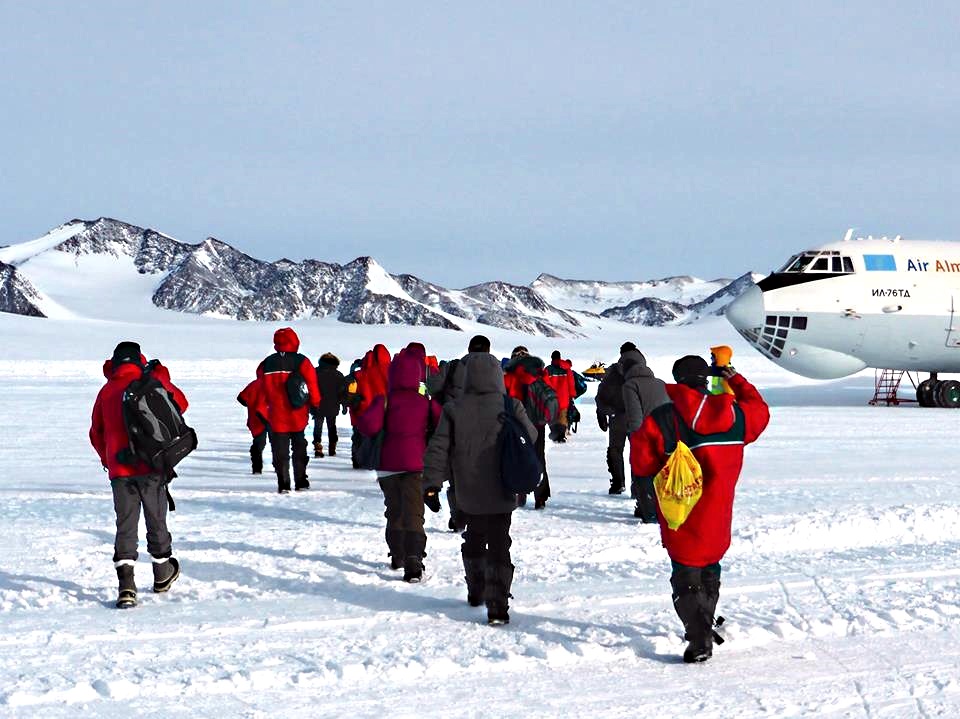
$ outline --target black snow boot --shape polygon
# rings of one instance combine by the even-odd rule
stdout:
[[[120,609],[125,609],[132,608],[137,606],[137,593],[134,572],[134,566],[131,564],[124,564],[115,568],[119,579],[118,598],[114,606]]]
[[[314,458],[323,458],[324,454],[322,448],[322,441],[313,441],[314,451]]]
[[[405,555],[404,542],[404,534],[403,530],[399,530],[387,528],[385,531],[385,537],[389,552],[388,555],[391,559],[391,569],[397,569],[403,568]]]
[[[545,476],[534,490],[535,509],[544,509],[547,501],[551,495],[549,481]]]
[[[637,498],[634,516],[640,519],[645,523],[657,523],[657,502],[653,485],[653,478],[638,478],[637,485]]]
[[[674,607],[684,626],[686,639],[688,643],[683,655],[683,662],[688,663],[698,663],[708,660],[712,655],[712,614],[707,614],[708,599],[701,577],[702,570],[693,566],[675,570],[671,578],[672,594]]]
[[[467,600],[470,606],[477,607],[484,603],[485,593],[485,579],[486,557],[469,557],[463,554],[463,549],[461,548],[462,557],[465,573],[465,579],[467,587]]]
[[[485,574],[484,599],[486,604],[488,617],[488,625],[502,625],[510,623],[508,614],[510,593],[514,571],[514,564],[497,564],[493,565],[487,564],[485,568]]]
[[[527,493],[520,493],[516,495],[517,499],[517,507],[520,508],[526,506],[527,500]]]
[[[256,452],[253,448],[250,451],[251,458],[252,474],[257,475],[262,474],[263,468],[263,458],[261,452]]]
[[[418,555],[408,555],[403,565],[404,571],[403,581],[410,583],[418,583],[422,580],[424,568],[422,557]]]
[[[618,484],[616,481],[612,481],[609,489],[607,494],[614,495],[619,495],[624,493],[625,488],[622,484]]]
[[[307,478],[306,469],[310,459],[305,455],[299,457],[295,454],[292,460],[293,467],[294,487],[295,491],[301,491],[309,489],[310,484]]]
[[[177,559],[171,557],[164,561],[160,562],[154,561],[153,566],[154,581],[153,590],[156,593],[163,593],[169,590],[173,582],[179,578],[180,574],[180,566]]]
[[[274,464],[278,481],[278,493],[289,493],[291,488],[289,463],[281,465]]]
[[[332,440],[329,444],[328,452],[328,456],[332,457],[336,456],[336,450],[337,442]]]
[[[426,555],[425,549],[426,543],[426,534],[422,531],[404,531],[404,549],[405,553],[404,570],[404,581],[411,582],[417,582],[421,581],[424,569],[423,563],[423,559]]]

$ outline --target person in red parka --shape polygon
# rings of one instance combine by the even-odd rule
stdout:
[[[285,494],[290,492],[290,465],[292,448],[292,458],[294,487],[298,492],[309,488],[306,471],[308,461],[306,440],[304,432],[309,420],[311,410],[319,406],[321,398],[317,383],[316,374],[310,359],[299,353],[300,341],[293,328],[282,328],[274,333],[274,347],[276,352],[263,360],[258,367],[256,373],[260,384],[264,414],[268,427],[273,463],[278,479],[278,493]],[[305,383],[308,391],[308,402],[297,409],[292,405],[288,391],[287,380],[293,372],[298,372]]]
[[[744,446],[756,441],[769,422],[769,409],[755,387],[731,367],[724,368],[723,374],[734,394],[710,395],[708,389],[709,367],[702,357],[690,355],[677,360],[673,367],[674,384],[665,386],[675,409],[677,437],[689,447],[700,464],[703,475],[702,495],[683,524],[676,531],[669,528],[661,512],[657,509],[662,542],[672,561],[671,582],[674,606],[683,624],[689,644],[684,653],[684,662],[706,661],[712,654],[713,626],[720,585],[720,561],[729,547],[735,489],[742,467]],[[652,414],[646,418],[640,428],[630,436],[630,462],[634,476],[647,477],[657,474],[665,463],[664,436]]]
[[[530,355],[526,347],[518,346],[512,351],[510,359],[504,367],[504,380],[507,394],[523,404],[526,414],[537,430],[537,438],[535,442],[535,450],[543,468],[543,476],[534,491],[535,509],[543,509],[551,494],[545,452],[545,443],[548,432],[551,439],[559,442],[565,433],[565,427],[558,422],[560,414],[558,399],[554,390],[546,380],[544,372],[544,363],[540,358]],[[525,506],[527,499],[525,493],[517,496],[518,506]]]
[[[268,437],[268,427],[264,419],[265,407],[260,389],[261,385],[259,379],[254,379],[237,395],[237,401],[247,409],[247,418],[246,425],[253,438],[250,450],[252,473],[256,475],[262,474],[263,462],[263,453]]]
[[[354,373],[356,384],[356,400],[352,403],[350,411],[351,423],[354,429],[351,439],[352,444],[351,451],[354,469],[362,469],[360,459],[367,447],[368,438],[357,430],[357,421],[367,410],[375,398],[386,395],[388,380],[388,371],[391,360],[388,349],[383,344],[377,344],[373,349],[366,352],[362,361],[360,369]]]
[[[422,387],[425,366],[423,352],[408,348],[401,351],[389,366],[388,394],[376,397],[358,421],[357,430],[371,440],[383,431],[377,474],[384,497],[386,524],[385,536],[393,569],[404,568],[404,582],[418,582],[422,579],[426,540],[424,528],[423,458],[429,436],[438,424],[442,406],[427,397]],[[437,501],[435,511],[440,508]]]
[[[572,370],[572,363],[568,360],[563,360],[559,351],[555,350],[551,355],[551,364],[545,367],[543,375],[546,382],[556,393],[559,406],[559,416],[556,422],[564,427],[564,436],[559,438],[555,441],[564,442],[568,425],[568,413],[570,405],[576,393],[575,381]]]
[[[162,476],[140,459],[126,464],[121,459],[129,460],[130,442],[123,416],[122,401],[123,393],[132,382],[141,378],[146,361],[137,343],[127,341],[118,344],[111,358],[104,363],[103,372],[107,381],[98,394],[92,412],[89,439],[111,481],[116,517],[115,549],[113,559],[119,582],[118,609],[136,606],[135,563],[138,557],[138,526],[142,508],[147,531],[147,547],[153,562],[154,592],[165,592],[179,576],[179,563],[172,556],[172,540],[166,524],[168,477]],[[186,396],[171,382],[168,370],[158,363],[152,371],[183,413],[189,405]]]

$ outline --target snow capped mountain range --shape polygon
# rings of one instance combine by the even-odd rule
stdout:
[[[109,218],[90,221],[72,220],[35,241],[0,248],[0,311],[39,317],[91,317],[105,320],[104,309],[122,313],[160,309],[238,320],[283,321],[328,317],[355,324],[402,324],[459,330],[468,322],[550,337],[576,337],[601,318],[651,326],[689,322],[706,315],[719,313],[754,280],[749,273],[735,280],[706,281],[684,276],[646,282],[592,282],[541,275],[528,287],[493,281],[453,291],[408,274],[391,275],[371,257],[361,257],[343,265],[314,260],[263,262],[213,237],[192,246],[158,232]]]

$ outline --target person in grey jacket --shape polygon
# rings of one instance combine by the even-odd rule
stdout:
[[[666,384],[656,377],[647,364],[644,356],[632,342],[622,344],[619,364],[624,377],[623,398],[626,415],[626,428],[628,436],[639,430],[648,415],[652,415],[667,440],[666,453],[671,453],[676,445],[676,434],[672,403],[666,391]],[[656,502],[652,477],[631,477],[631,496],[637,500],[634,515],[645,523],[657,523]]]
[[[509,623],[508,602],[514,571],[510,553],[512,541],[509,533],[513,511],[516,507],[515,495],[506,492],[501,481],[497,440],[502,425],[500,417],[504,410],[505,386],[500,362],[489,353],[471,353],[466,368],[463,396],[445,405],[436,431],[428,446],[424,460],[425,502],[434,512],[440,509],[438,493],[444,481],[455,475],[459,508],[466,513],[466,530],[461,548],[469,603],[473,607],[485,602],[490,625]],[[513,399],[513,410],[531,439],[535,440],[538,434],[519,401]]]
[[[427,377],[426,384],[428,393],[443,405],[455,400],[463,394],[466,375],[466,363],[473,353],[489,353],[491,347],[490,340],[481,334],[472,338],[468,345],[468,354],[461,358],[452,360],[443,364],[438,372]],[[454,532],[462,532],[466,526],[466,516],[458,507],[456,500],[455,480],[451,473],[446,495],[450,516],[447,527]]]

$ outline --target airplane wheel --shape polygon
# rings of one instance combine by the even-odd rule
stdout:
[[[937,406],[936,393],[936,387],[937,381],[932,379],[928,379],[921,382],[917,387],[916,393],[918,402],[921,407],[933,407]]]
[[[936,393],[937,402],[940,407],[949,408],[955,408],[960,407],[960,382],[953,380],[947,380],[939,383]]]

